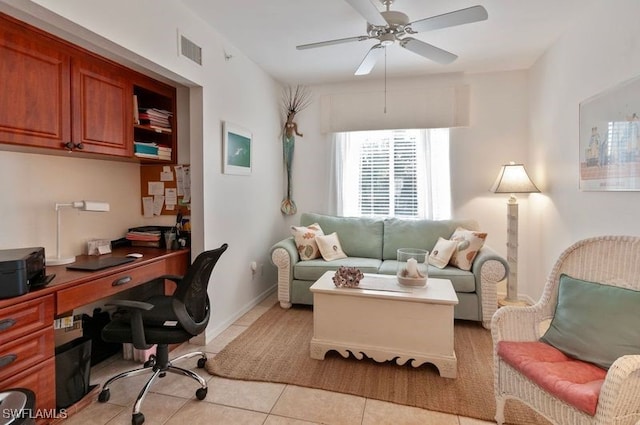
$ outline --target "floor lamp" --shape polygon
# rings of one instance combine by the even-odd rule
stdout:
[[[61,265],[75,262],[75,256],[67,257],[62,257],[60,244],[61,236],[61,218],[60,214],[61,209],[69,207],[78,209],[82,211],[107,212],[111,209],[109,203],[96,201],[75,201],[70,203],[56,203],[55,208],[57,221],[56,226],[56,256],[51,258],[46,258],[46,265]]]
[[[503,165],[494,184],[490,190],[495,193],[509,193],[510,195],[507,205],[508,212],[507,217],[507,259],[509,266],[509,272],[507,286],[507,297],[501,304],[518,304],[517,261],[518,239],[518,205],[515,193],[536,193],[540,192],[529,177],[523,164],[516,164],[510,161],[510,164]]]

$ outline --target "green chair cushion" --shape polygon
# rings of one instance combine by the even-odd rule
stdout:
[[[640,291],[581,280],[562,274],[560,278],[556,310],[549,329],[540,340],[555,347],[571,357],[598,365],[607,370],[615,360],[623,355],[640,354],[640,295]]]

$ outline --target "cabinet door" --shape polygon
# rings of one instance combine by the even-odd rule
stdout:
[[[72,74],[73,134],[74,150],[79,150],[83,152],[105,154],[109,155],[131,157],[133,152],[132,132],[133,120],[133,100],[132,87],[126,70],[96,58],[85,57],[72,59]]]
[[[70,106],[70,58],[62,52],[54,41],[39,34],[29,32],[9,21],[0,18],[0,80],[2,84],[0,97],[0,142],[50,148],[60,148],[70,140],[71,133]]]

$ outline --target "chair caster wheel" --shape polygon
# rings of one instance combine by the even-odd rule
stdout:
[[[143,414],[141,413],[137,413],[132,415],[132,422],[131,420],[132,425],[140,425],[144,423],[145,419]]]
[[[196,396],[198,400],[203,400],[206,398],[208,390],[207,388],[199,388],[196,392]]]
[[[99,393],[98,400],[99,402],[103,403],[107,402],[110,398],[110,390],[108,389],[104,389]]]
[[[207,359],[205,358],[199,358],[197,362],[197,367],[202,369],[203,368],[205,367]]]
[[[146,367],[151,367],[155,366],[156,362],[156,356],[152,354],[152,355],[149,356],[148,360],[143,363],[143,366]]]

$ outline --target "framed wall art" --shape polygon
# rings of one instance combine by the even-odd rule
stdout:
[[[582,102],[579,107],[580,189],[586,191],[640,191],[640,77],[628,81]]]
[[[251,174],[252,164],[252,136],[251,132],[237,125],[225,121],[223,124],[223,174],[247,175]]]

